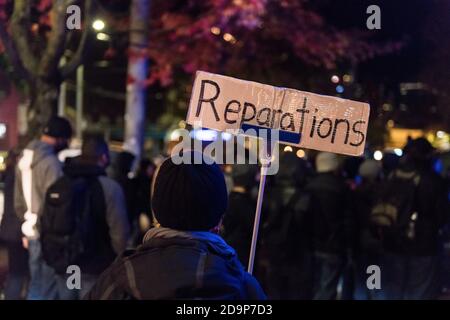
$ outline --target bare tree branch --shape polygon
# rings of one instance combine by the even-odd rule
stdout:
[[[52,15],[53,19],[52,24],[52,29],[46,47],[39,65],[38,75],[41,77],[54,78],[59,78],[58,69],[59,61],[64,52],[65,44],[67,36],[66,23],[66,13],[67,5],[66,1],[56,1],[52,8]]]
[[[5,25],[0,22],[0,38],[5,49],[6,55],[13,66],[16,72],[18,72],[22,78],[26,80],[30,80],[30,75],[23,65],[19,55],[18,51],[12,38],[8,32]]]
[[[23,66],[32,77],[36,74],[37,67],[38,61],[35,55],[33,55],[30,45],[31,41],[29,36],[30,18],[30,7],[31,1],[27,0],[15,0],[13,12],[11,20],[11,31],[13,35],[12,38],[17,48],[17,52],[19,55]]]
[[[94,0],[86,0],[85,2],[84,15],[85,19],[84,20],[84,29],[77,49],[74,55],[64,66],[60,67],[60,72],[62,80],[63,79],[67,78],[70,74],[74,72],[78,66],[82,63],[87,51],[88,47],[89,38],[90,32],[90,27],[92,23],[93,19],[94,4]]]

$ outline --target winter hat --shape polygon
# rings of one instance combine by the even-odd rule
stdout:
[[[372,180],[376,179],[379,174],[381,170],[381,166],[380,162],[372,159],[367,159],[360,165],[359,170],[359,175],[364,178],[366,178]]]
[[[72,137],[72,128],[70,122],[66,119],[62,117],[55,116],[51,118],[50,119],[46,125],[43,130],[43,134],[44,134],[51,137],[58,138],[63,138],[68,139]]]
[[[152,207],[155,217],[161,226],[178,230],[189,231],[207,231],[218,225],[227,207],[227,191],[223,174],[219,167],[216,163],[208,164],[203,161],[199,164],[175,164],[172,157],[165,160],[158,169],[156,175],[153,186]],[[188,151],[189,154],[182,157],[192,159],[202,155],[196,152]]]
[[[317,155],[316,160],[316,169],[318,173],[322,173],[335,171],[339,166],[339,161],[337,155],[333,153],[325,152],[321,152]]]

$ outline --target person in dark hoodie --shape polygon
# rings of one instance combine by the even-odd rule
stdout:
[[[399,203],[403,204],[398,213],[395,226],[386,229],[385,233],[384,246],[386,253],[383,267],[382,288],[385,292],[387,299],[437,299],[440,292],[440,276],[442,244],[439,237],[439,231],[448,221],[450,213],[445,182],[432,168],[433,146],[424,138],[418,138],[412,140],[406,145],[398,168],[390,174],[383,189],[390,193],[389,198],[397,198]]]
[[[354,191],[352,204],[356,222],[357,237],[355,235],[355,250],[354,255],[356,267],[354,276],[355,280],[355,286],[353,295],[355,300],[369,300],[382,298],[380,290],[370,290],[367,286],[367,277],[368,279],[367,268],[371,265],[381,265],[383,251],[382,244],[382,238],[380,230],[373,226],[370,221],[370,216],[371,210],[374,205],[381,186],[382,179],[382,167],[381,162],[373,159],[367,159],[359,166],[358,175],[360,180]]]
[[[256,280],[244,270],[235,252],[217,233],[220,222],[227,206],[227,192],[223,174],[218,166],[210,159],[197,164],[193,161],[175,164],[179,162],[173,157],[165,160],[157,170],[153,185],[152,207],[158,227],[150,229],[145,236],[143,244],[135,250],[127,251],[110,266],[101,276],[86,298],[91,300],[102,299],[120,300],[129,299],[149,300],[158,299],[264,299],[265,295]],[[193,160],[194,157],[202,157],[202,153],[186,152],[182,158]]]
[[[14,188],[15,170],[17,155],[15,151],[11,150],[8,154],[6,161],[6,169],[1,176],[4,183],[4,209],[0,229],[0,239],[5,241],[8,254],[8,272],[4,290],[5,300],[16,300],[23,299],[23,293],[28,277],[28,253],[22,244],[21,222],[15,213],[14,206]]]
[[[73,180],[81,178],[85,181],[96,179],[101,189],[97,189],[91,184],[91,202],[87,204],[90,208],[89,214],[95,215],[92,226],[84,226],[85,232],[89,232],[93,237],[82,260],[77,263],[81,271],[81,290],[68,290],[67,285],[67,274],[58,276],[58,298],[62,300],[74,300],[82,298],[94,284],[101,273],[113,262],[115,258],[125,250],[130,234],[130,230],[123,191],[118,183],[106,176],[105,171],[110,162],[108,145],[100,135],[92,135],[84,138],[81,156],[72,159],[63,168],[64,176],[69,177]],[[46,233],[43,233],[42,244],[45,250]],[[49,190],[55,191],[53,186]],[[79,202],[84,201],[80,197]]]
[[[284,152],[280,157],[280,169],[268,189],[264,209],[264,221],[261,240],[268,256],[267,287],[269,298],[274,299],[283,299],[304,300],[311,299],[312,294],[310,234],[309,230],[311,226],[308,222],[309,197],[305,192],[305,187],[311,172],[307,161],[298,158],[293,152]]]
[[[27,298],[32,300],[53,299],[57,298],[56,277],[54,271],[43,261],[42,256],[38,230],[36,225],[41,211],[47,189],[63,174],[62,165],[57,157],[58,152],[68,147],[72,134],[71,124],[65,118],[52,117],[44,128],[40,139],[31,141],[22,152],[16,171],[14,197],[14,205],[16,213],[22,223],[21,229],[23,236],[23,243],[29,254],[30,281]]]
[[[312,248],[314,252],[313,272],[314,284],[314,299],[319,300],[331,300],[337,298],[337,288],[339,280],[343,275],[347,255],[352,243],[351,236],[351,220],[349,211],[348,196],[348,190],[343,179],[339,176],[339,160],[334,153],[321,152],[317,155],[316,162],[317,175],[306,185],[306,191],[310,193],[312,198],[311,216]]]
[[[233,186],[229,195],[228,206],[223,222],[223,238],[235,249],[240,260],[243,265],[247,265],[249,261],[250,248],[253,230],[256,201],[251,196],[250,192],[256,181],[257,166],[249,164],[235,164],[232,169],[231,173],[233,181]]]

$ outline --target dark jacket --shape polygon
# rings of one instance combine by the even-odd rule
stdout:
[[[96,220],[95,231],[96,241],[95,256],[87,264],[84,268],[85,272],[96,274],[101,272],[113,261],[116,256],[124,251],[129,237],[130,227],[128,222],[127,215],[123,193],[118,183],[111,179],[105,176],[104,170],[96,165],[84,163],[80,158],[76,158],[63,167],[64,175],[74,178],[82,177],[85,178],[97,178],[101,186],[101,194],[98,195],[98,201],[94,205],[103,210],[105,212],[99,212]],[[100,201],[104,201],[104,205],[98,206]]]
[[[352,236],[352,221],[348,205],[348,200],[349,192],[344,180],[332,173],[319,173],[306,185],[306,191],[310,193],[312,198],[311,213],[310,220],[312,224],[312,245],[314,251],[335,254],[344,254],[347,249],[351,248]]]
[[[268,190],[265,202],[263,209],[264,219],[261,235],[261,241],[265,249],[272,264],[283,265],[286,263],[294,263],[302,258],[303,254],[310,252],[310,239],[311,233],[310,217],[306,217],[304,203],[306,193],[299,187],[279,183]]]
[[[302,260],[304,255],[308,255],[310,251],[310,230],[311,226],[306,213],[309,209],[309,196],[305,191],[305,186],[311,175],[309,164],[307,162],[300,159],[293,153],[284,153],[280,158],[280,169],[268,186],[263,203],[262,226],[260,243],[264,248],[272,265],[284,265],[287,263],[297,263]]]
[[[144,244],[134,250],[127,251],[120,257],[102,274],[94,287],[85,298],[92,300],[104,299],[117,300],[133,299],[146,300],[173,299],[264,299],[265,295],[256,280],[244,270],[237,258],[234,250],[230,247],[218,236],[208,232],[181,232],[164,228],[154,228],[147,233],[144,239]]]
[[[21,242],[22,237],[21,226],[21,222],[15,213],[14,204],[14,190],[15,170],[14,166],[9,166],[3,174],[4,190],[4,212],[0,228],[0,238],[5,241],[10,242]]]
[[[248,193],[241,193],[232,191],[229,196],[227,212],[224,217],[223,224],[224,230],[223,237],[228,244],[235,249],[240,260],[243,265],[247,265],[249,258],[250,249],[252,237],[256,204],[255,202]]]
[[[425,256],[436,255],[440,249],[439,230],[449,220],[450,212],[447,195],[447,189],[444,179],[430,169],[421,169],[408,165],[401,165],[399,170],[406,174],[410,174],[414,173],[421,177],[415,193],[416,202],[415,206],[418,212],[418,216],[415,228],[415,238],[410,241],[400,241],[398,233],[387,235],[385,241],[385,247],[388,251],[400,254],[406,254],[418,256]]]
[[[354,192],[353,202],[351,203],[355,218],[355,233],[357,232],[354,238],[356,243],[354,244],[355,252],[358,255],[367,253],[368,254],[379,254],[382,250],[382,237],[380,231],[375,228],[370,222],[370,214],[372,209],[375,204],[381,185],[380,182],[364,180],[361,184],[357,186]]]
[[[74,177],[80,176],[89,177],[97,177],[102,187],[106,209],[105,215],[112,247],[116,254],[120,254],[125,248],[129,237],[130,227],[127,218],[127,213],[123,191],[118,183],[106,176],[104,170],[99,167],[94,165],[84,164],[80,161],[75,161],[64,167],[64,174]]]

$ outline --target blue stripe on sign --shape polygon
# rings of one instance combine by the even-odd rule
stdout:
[[[269,141],[271,138],[271,133],[275,130],[277,130],[279,134],[279,140],[280,142],[284,142],[296,144],[299,144],[301,140],[301,135],[298,133],[288,131],[284,131],[280,130],[257,126],[245,123],[241,124],[241,129],[245,131],[252,129],[256,131],[256,137],[260,137],[259,129],[260,130],[268,130],[267,135]]]
[[[301,135],[298,133],[287,131],[281,131],[280,129],[279,133],[279,137],[280,141],[296,144],[299,144],[301,140]]]

